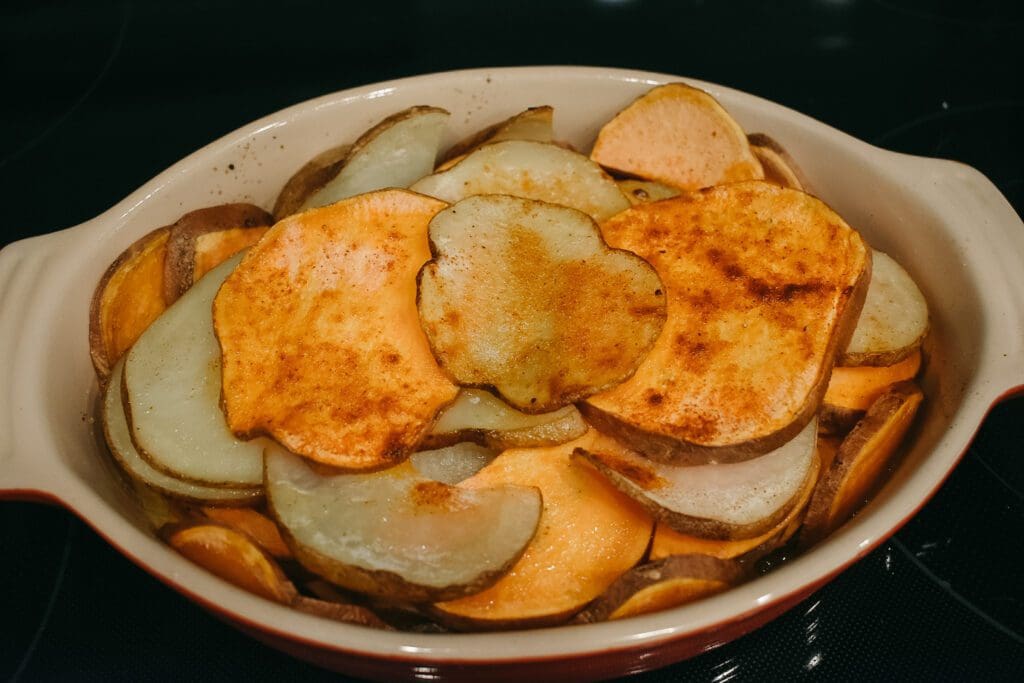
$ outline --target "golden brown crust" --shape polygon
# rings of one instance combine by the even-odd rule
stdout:
[[[329,149],[319,154],[301,167],[286,183],[278,195],[272,212],[274,220],[278,221],[297,212],[311,195],[321,188],[339,172],[351,153],[352,145],[344,144]]]

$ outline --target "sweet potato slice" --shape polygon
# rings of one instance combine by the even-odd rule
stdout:
[[[420,325],[416,309],[416,273],[428,258],[427,223],[445,204],[427,197],[400,190],[387,190],[361,195],[318,210],[301,213],[277,223],[248,254],[224,284],[214,302],[215,329],[223,351],[223,403],[231,431],[246,438],[266,433],[294,452],[326,464],[353,470],[380,469],[406,458],[429,429],[438,411],[454,399],[458,390],[436,364]]]
[[[929,323],[928,305],[923,295],[910,275],[891,257],[876,250],[873,254],[873,268],[871,281],[860,317],[849,343],[836,364],[843,366],[891,366],[918,350],[927,334]]]
[[[297,596],[297,591],[278,565],[247,535],[228,527],[212,523],[202,523],[170,526],[162,530],[161,534],[172,547],[190,560],[229,582],[273,601],[290,605]]]
[[[798,503],[808,481],[816,479],[818,464],[816,453],[816,424],[813,420],[794,439],[771,452],[757,458],[736,463],[678,466],[654,462],[619,442],[607,437],[597,440],[588,448],[580,448],[576,454],[594,464],[617,487],[642,504],[656,518],[683,533],[714,539],[743,539],[761,535],[776,526]]]
[[[265,483],[270,509],[296,559],[307,569],[343,587],[365,594],[411,602],[451,599],[478,591],[493,583],[518,558],[535,533],[541,513],[541,499],[538,490],[524,486],[497,485],[476,489],[453,487],[424,477],[409,462],[371,474],[319,475],[301,458],[275,445],[267,449]]]
[[[152,322],[167,308],[164,296],[164,266],[170,229],[165,227],[150,232],[132,244],[111,263],[98,284],[91,302],[89,326],[90,356],[101,385],[105,385],[114,365]]]
[[[740,582],[746,573],[737,561],[695,554],[673,556],[634,568],[615,581],[605,593],[574,618],[574,623],[592,623],[641,615],[676,607],[722,591]]]
[[[631,179],[617,181],[620,189],[627,198],[632,206],[649,203],[677,196],[681,193],[678,189],[656,182]]]
[[[507,140],[486,145],[472,152],[450,169],[430,175],[414,183],[410,189],[453,203],[473,195],[502,194],[563,205],[580,210],[598,221],[602,221],[629,207],[629,202],[612,179],[600,167],[585,156],[557,145],[523,140]]]
[[[459,485],[463,488],[474,489],[506,484],[537,487],[543,496],[543,511],[538,532],[516,564],[490,588],[467,597],[434,605],[437,617],[442,623],[464,630],[538,626],[563,622],[584,605],[605,591],[617,578],[640,560],[649,542],[653,521],[640,506],[614,488],[587,462],[570,457],[576,447],[589,446],[599,435],[591,431],[582,437],[566,444],[542,448],[507,450],[472,478]]]
[[[555,445],[580,437],[587,431],[587,426],[579,412],[574,406],[570,405],[548,413],[529,414],[515,409],[489,392],[477,389],[462,389],[454,402],[444,409],[424,442],[435,447],[467,440],[476,442],[491,449],[502,450],[507,448]]]
[[[893,387],[874,402],[863,418],[843,440],[829,469],[821,479],[812,497],[800,538],[803,544],[814,543],[833,531],[855,513],[879,485],[881,475],[902,441],[923,398],[923,394],[913,382],[901,382]]]
[[[834,367],[825,395],[821,409],[823,427],[827,433],[845,433],[863,416],[865,411],[884,393],[894,384],[915,378],[920,369],[922,360],[920,350],[915,350],[910,355],[890,366],[882,367],[868,366],[846,367]]]
[[[746,560],[755,559],[786,543],[800,527],[804,514],[821,472],[830,464],[836,447],[829,438],[819,436],[817,443],[817,457],[812,465],[813,471],[807,478],[799,497],[783,519],[762,534],[742,539],[710,539],[676,531],[669,525],[659,522],[656,526],[649,555],[651,561],[674,555],[696,554],[725,559],[742,558]]]
[[[747,135],[750,148],[761,164],[765,181],[784,187],[811,192],[802,173],[791,157],[780,144],[768,135],[761,133]]]
[[[472,151],[488,143],[510,140],[527,140],[546,143],[553,141],[553,107],[544,105],[530,108],[481,130],[456,143],[445,152],[438,167],[442,171],[446,163],[455,159],[464,157]]]
[[[532,413],[553,411],[617,383],[631,375],[660,332],[665,316],[665,299],[659,279],[650,265],[632,253],[607,248],[596,225],[586,214],[566,207],[503,195],[470,196],[436,215],[429,225],[433,259],[420,271],[418,308],[421,322],[437,361],[463,386],[490,386],[514,408]]]
[[[164,263],[164,299],[169,304],[176,300],[208,271],[228,258],[255,242],[273,221],[272,216],[262,209],[251,204],[238,203],[208,207],[187,213],[171,226],[167,246],[167,253]]]
[[[579,408],[589,422],[606,433],[619,436],[651,458],[681,464],[738,461],[765,453],[792,439],[814,415],[826,388],[833,361],[853,330],[870,278],[870,250],[859,235],[823,203],[807,194],[758,181],[725,185],[629,209],[601,225],[610,246],[634,251],[654,266],[666,288],[669,314],[662,333],[631,379],[587,399]]]
[[[273,210],[274,222],[299,211],[306,199],[337,174],[352,148],[351,144],[342,144],[320,153],[300,168],[286,183],[277,197]]]
[[[685,190],[692,190],[732,182],[761,179],[764,175],[760,164],[750,149],[746,135],[740,126],[712,96],[703,91],[681,83],[670,83],[652,89],[620,112],[600,130],[590,155],[592,159],[606,168],[643,179],[656,181]]]
[[[356,195],[386,188],[404,188],[431,172],[434,167],[445,126],[450,115],[443,109],[427,106],[415,106],[388,117],[366,132],[354,143],[345,159],[331,168],[337,172],[330,179],[304,199],[299,210],[325,206]]]
[[[245,534],[252,538],[262,549],[275,558],[291,558],[291,553],[281,536],[275,522],[263,514],[252,509],[245,508],[205,507],[202,513],[208,518],[223,525]]]

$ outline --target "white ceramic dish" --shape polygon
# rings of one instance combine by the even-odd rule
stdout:
[[[890,536],[926,502],[954,467],[992,403],[1024,388],[1024,224],[994,186],[978,172],[959,163],[906,156],[878,149],[777,104],[713,84],[661,74],[599,68],[539,67],[452,72],[383,83],[328,95],[278,112],[228,135],[174,165],[102,215],[76,227],[9,245],[0,254],[0,496],[54,500],[72,510],[129,558],[160,579],[259,638],[295,654],[353,674],[381,678],[476,677],[574,679],[612,676],[662,666],[739,636],[791,607]],[[280,606],[233,587],[187,561],[155,538],[112,472],[91,423],[97,388],[88,354],[87,321],[91,292],[108,263],[134,239],[196,207],[231,201],[250,201],[269,208],[283,183],[297,167],[320,150],[350,140],[382,117],[414,104],[438,105],[453,112],[448,141],[531,105],[554,105],[557,136],[586,150],[603,122],[651,85],[684,79],[716,96],[749,132],[767,132],[792,153],[819,194],[877,247],[895,256],[914,276],[930,302],[933,317],[924,387],[928,397],[911,447],[887,485],[859,516],[813,550],[766,576],[690,606],[612,623],[498,634],[432,635],[383,632],[324,620]]]

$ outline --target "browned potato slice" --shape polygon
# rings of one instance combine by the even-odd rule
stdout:
[[[141,334],[167,307],[164,297],[164,265],[170,230],[166,227],[152,231],[132,244],[111,263],[98,284],[91,302],[89,328],[90,356],[101,385],[105,384],[114,365]]]
[[[254,243],[273,221],[272,216],[262,209],[251,204],[237,203],[204,208],[186,214],[171,226],[164,266],[164,297],[167,304],[175,301],[208,271],[231,256]]]
[[[920,348],[929,326],[929,318],[927,302],[911,276],[893,259],[882,252],[875,250],[873,254],[873,273],[864,306],[850,342],[837,363],[843,366],[890,366],[905,358]]]
[[[433,171],[441,140],[449,115],[447,111],[436,107],[415,106],[388,117],[362,135],[352,146],[344,160],[331,167],[336,173],[320,187],[315,189],[301,203],[300,210],[325,206],[356,195],[386,188],[403,188]]]
[[[419,315],[437,361],[462,385],[493,387],[510,405],[530,413],[550,412],[628,378],[654,342],[664,322],[665,306],[661,283],[652,268],[635,254],[607,248],[595,223],[584,213],[561,206],[501,195],[471,196],[434,216],[429,233],[434,258],[423,267],[419,277]]]
[[[825,395],[821,409],[821,416],[828,433],[845,433],[861,418],[872,403],[896,383],[912,379],[919,373],[922,358],[920,350],[915,350],[908,356],[892,365],[884,367],[865,366],[851,367],[834,367]]]
[[[490,588],[462,599],[435,604],[437,617],[443,623],[465,630],[536,626],[560,623],[607,589],[617,578],[640,560],[649,544],[653,521],[638,504],[617,490],[587,462],[570,457],[576,447],[586,447],[600,436],[593,431],[574,441],[553,447],[507,450],[475,476],[459,485],[464,489],[484,489],[500,485],[534,486],[542,491],[543,511],[537,534],[514,566]]]
[[[337,174],[352,148],[351,144],[343,144],[320,153],[299,169],[286,183],[277,197],[273,210],[274,222],[299,211],[306,199],[325,184]]]
[[[297,591],[278,565],[245,534],[221,525],[210,523],[171,526],[162,530],[161,534],[172,547],[190,560],[222,578],[240,587],[274,601],[289,604],[297,597]]]
[[[811,192],[801,172],[791,157],[779,143],[766,134],[756,133],[748,136],[748,140],[751,150],[761,164],[765,180],[779,186]]]
[[[553,140],[553,108],[549,106],[539,106],[529,108],[515,115],[481,130],[455,144],[444,153],[439,169],[443,170],[444,165],[454,159],[464,157],[470,152],[488,143],[510,140],[528,140],[547,143]]]
[[[290,558],[291,554],[283,540],[274,521],[254,509],[246,508],[204,507],[203,514],[208,518],[223,525],[246,534],[271,556],[278,558]]]
[[[632,378],[581,403],[583,416],[602,431],[619,436],[651,458],[682,464],[735,461],[760,455],[792,439],[816,413],[838,349],[843,347],[853,329],[870,279],[870,251],[862,238],[820,200],[801,192],[754,181],[726,185],[629,209],[601,226],[610,246],[634,251],[654,266],[666,288],[669,315],[663,332]]]
[[[587,427],[578,410],[570,405],[549,413],[529,414],[516,410],[489,392],[477,389],[462,389],[454,402],[442,411],[424,443],[439,445],[465,440],[475,441],[495,450],[502,450],[507,448],[555,445],[580,437],[586,432]]]
[[[454,399],[458,390],[436,364],[420,325],[416,309],[416,274],[428,257],[427,224],[445,204],[427,197],[400,190],[386,190],[358,196],[318,210],[301,213],[277,223],[248,253],[224,284],[214,302],[215,329],[223,352],[223,404],[231,431],[246,438],[266,433],[294,452],[329,465],[350,469],[380,469],[406,458],[430,428],[438,411]]]
[[[750,538],[764,534],[780,523],[798,503],[809,482],[816,480],[818,468],[816,449],[816,424],[813,420],[794,439],[775,450],[757,458],[737,463],[677,466],[654,462],[607,436],[588,447],[579,449],[578,454],[593,463],[616,486],[643,505],[656,518],[682,533],[714,539],[732,540]]]
[[[801,542],[808,544],[818,541],[842,524],[861,506],[880,483],[881,474],[900,445],[923,398],[923,394],[913,382],[903,382],[894,386],[872,404],[865,416],[843,440],[829,469],[821,479],[811,500],[801,534]]]
[[[394,630],[379,617],[369,608],[359,605],[321,600],[299,595],[290,606],[300,611],[336,621],[386,630]]]
[[[269,505],[295,558],[306,568],[336,584],[361,593],[412,602],[449,599],[479,591],[497,580],[519,557],[535,533],[541,513],[540,492],[526,486],[493,486],[477,489],[456,488],[421,476],[409,462],[376,473],[320,476],[300,458],[275,445],[267,449],[265,483]]]
[[[740,582],[745,574],[743,567],[737,561],[695,554],[673,556],[634,568],[622,576],[600,597],[574,618],[574,623],[592,623],[641,615],[676,607],[722,591]]]
[[[449,170],[430,175],[413,184],[410,189],[453,203],[473,195],[502,194],[559,204],[580,210],[598,221],[602,221],[629,207],[629,202],[612,179],[585,156],[557,145],[523,140],[507,140],[486,145],[472,152]]]
[[[726,183],[764,178],[760,163],[750,150],[745,133],[739,125],[713,97],[703,91],[681,83],[670,83],[652,89],[619,113],[600,130],[590,155],[592,159],[606,168],[622,173],[688,190]]]
[[[677,196],[681,193],[678,189],[656,182],[631,179],[617,181],[619,188],[627,198],[632,206],[649,203]]]

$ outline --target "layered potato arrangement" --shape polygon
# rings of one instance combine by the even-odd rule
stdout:
[[[184,556],[244,589],[326,618],[380,628],[431,631],[521,628],[622,618],[699,600],[759,574],[768,558],[812,546],[850,518],[882,483],[924,397],[916,383],[928,328],[928,306],[910,275],[814,195],[795,161],[769,136],[747,133],[709,94],[679,82],[650,89],[604,125],[588,155],[557,141],[552,107],[535,105],[442,151],[448,111],[421,105],[392,115],[350,143],[324,151],[298,170],[281,191],[272,214],[245,203],[200,208],[138,240],[114,261],[97,286],[90,317],[90,351],[103,393],[100,411],[107,444],[160,535]]]

